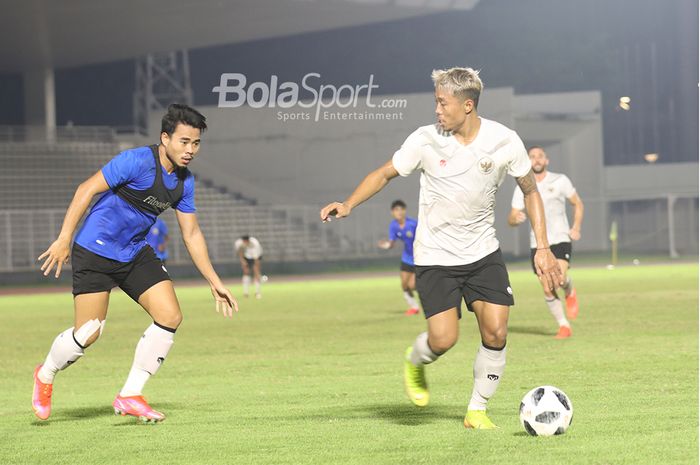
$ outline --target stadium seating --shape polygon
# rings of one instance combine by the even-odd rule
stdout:
[[[0,216],[0,271],[28,269],[34,266],[36,258],[57,235],[67,206],[78,184],[95,172],[120,150],[118,143],[62,141],[52,143],[9,141],[0,146],[0,160],[4,163],[0,174],[0,195],[4,200]],[[234,241],[243,234],[255,235],[263,243],[265,260],[280,261],[320,260],[377,253],[372,246],[359,245],[334,233],[328,228],[321,228],[317,218],[317,208],[294,207],[291,211],[285,207],[261,205],[239,193],[233,193],[204,179],[196,178],[196,202],[200,224],[207,238],[213,261],[221,263],[237,261],[233,248]],[[174,212],[168,211],[163,216],[170,229],[170,263],[189,263],[189,258],[181,239]]]

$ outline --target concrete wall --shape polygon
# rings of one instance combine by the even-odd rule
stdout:
[[[673,164],[654,164],[613,166],[605,168],[604,177],[606,197],[610,200],[629,200],[658,198],[673,195],[683,197],[698,196],[698,163],[675,163]]]

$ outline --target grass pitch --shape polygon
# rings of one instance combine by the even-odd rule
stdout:
[[[121,292],[114,292],[104,336],[77,365],[59,374],[55,387],[53,416],[46,422],[35,421],[30,406],[33,367],[42,360],[56,334],[72,323],[72,299],[69,293],[0,297],[0,464],[100,463],[227,464],[519,464],[698,464],[698,268],[695,264],[604,269],[577,269],[572,272],[582,308],[571,340],[557,341],[552,338],[556,330],[533,274],[525,270],[510,273],[517,300],[511,314],[507,371],[489,408],[500,431],[465,431],[462,420],[471,390],[472,363],[479,341],[474,317],[465,312],[459,345],[428,369],[432,405],[424,409],[413,408],[403,393],[401,364],[404,350],[425,327],[423,317],[404,317],[398,277],[300,282],[269,282],[262,301],[241,299],[241,312],[230,322],[217,315],[208,288],[178,288],[185,319],[165,366],[147,385],[146,397],[169,418],[155,427],[112,415],[111,403],[130,367],[135,344],[150,319]],[[573,401],[575,412],[572,428],[562,437],[530,438],[520,427],[517,413],[520,399],[530,388],[548,383],[562,388]]]

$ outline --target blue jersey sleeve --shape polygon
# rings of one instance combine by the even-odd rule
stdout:
[[[181,199],[177,202],[174,208],[184,213],[195,213],[196,211],[194,193],[195,190],[194,185],[194,176],[190,173],[184,182],[183,191],[183,195]]]
[[[104,166],[101,170],[106,181],[110,188],[113,189],[121,185],[125,184],[134,179],[142,172],[143,168],[142,164],[144,159],[136,150],[126,150],[117,155]]]
[[[396,221],[392,221],[389,226],[389,240],[392,241],[398,240],[397,239],[398,225]]]

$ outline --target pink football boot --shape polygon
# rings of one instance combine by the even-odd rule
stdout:
[[[138,418],[145,423],[156,423],[165,420],[165,414],[152,409],[143,396],[133,396],[123,397],[119,394],[115,399],[113,403],[115,414],[123,416],[130,415]]]
[[[40,381],[38,377],[38,373],[42,366],[43,365],[39,365],[35,368],[34,375],[34,383],[32,399],[32,407],[37,418],[44,420],[49,418],[51,411],[52,384],[46,384]]]

